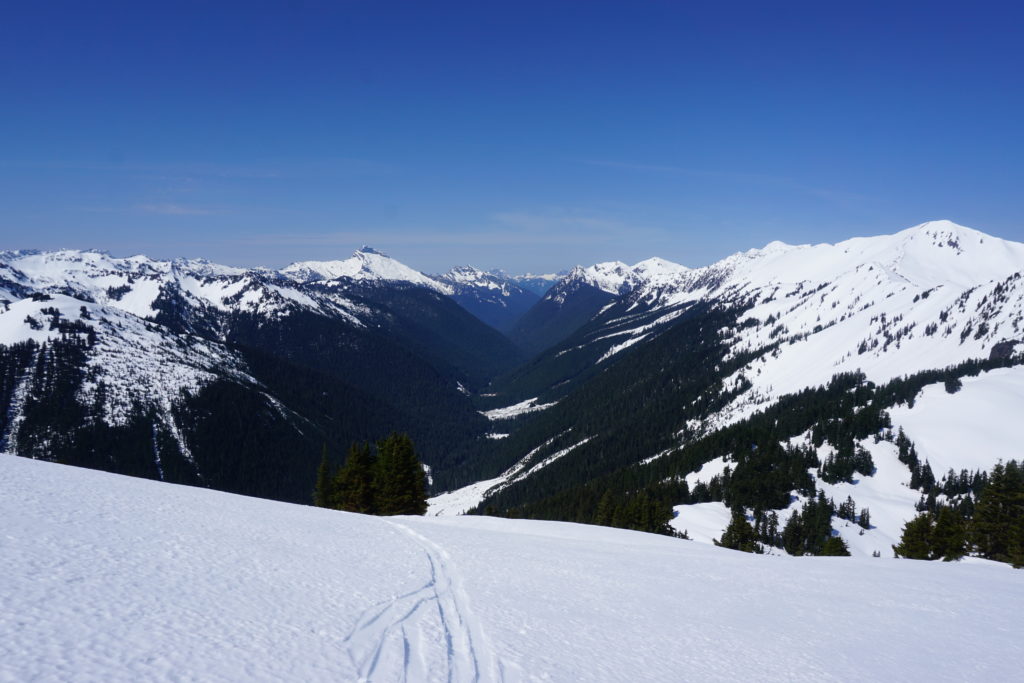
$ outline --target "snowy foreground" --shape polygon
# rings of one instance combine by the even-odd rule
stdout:
[[[373,518],[136,479],[0,455],[0,680],[410,680],[668,681],[673,680],[1020,680],[1024,572],[984,562],[949,564],[866,558],[798,558],[754,556],[653,535],[569,524],[478,518]]]

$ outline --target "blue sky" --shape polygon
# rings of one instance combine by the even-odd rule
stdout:
[[[231,264],[280,266],[293,260],[344,257],[365,242],[425,271],[438,271],[456,263],[539,272],[614,258],[630,262],[656,255],[694,266],[776,239],[799,244],[890,232],[927,220],[945,217],[1008,239],[1024,241],[1024,43],[1018,34],[1024,15],[1013,3],[862,3],[505,2],[295,2],[5,3],[0,19],[0,248],[103,248],[120,255],[200,256]]]

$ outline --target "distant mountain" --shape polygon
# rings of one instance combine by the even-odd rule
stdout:
[[[294,263],[281,270],[281,275],[300,283],[323,283],[339,280],[359,282],[364,285],[390,285],[401,284],[425,287],[448,296],[479,319],[498,330],[506,333],[540,297],[513,280],[496,273],[490,273],[468,266],[456,267],[442,275],[427,275],[415,270],[377,250],[365,245],[348,259],[336,261],[309,261]]]
[[[383,253],[368,246],[363,246],[348,259],[337,261],[308,261],[294,263],[282,269],[281,274],[302,283],[333,280],[341,278],[367,283],[405,283],[427,287],[445,294],[451,294],[453,290],[436,280],[405,265]]]
[[[531,353],[538,353],[561,342],[591,319],[603,308],[618,297],[624,296],[643,284],[656,287],[669,282],[690,269],[661,259],[653,258],[631,266],[618,262],[601,263],[586,268],[577,266],[555,283],[538,303],[525,314],[510,332],[510,337],[520,346]]]
[[[470,266],[455,267],[443,275],[432,276],[435,281],[447,286],[450,290],[449,295],[460,305],[486,323],[503,332],[507,332],[517,323],[521,316],[541,298],[532,291],[520,286],[514,281],[493,273],[485,272]]]
[[[569,273],[566,271],[562,271],[557,273],[541,274],[528,273],[520,275],[511,275],[499,270],[500,271],[491,271],[493,274],[516,283],[521,287],[538,295],[538,297],[543,297],[552,286],[559,280]]]

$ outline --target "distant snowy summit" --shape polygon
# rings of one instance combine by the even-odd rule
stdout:
[[[307,261],[294,263],[282,269],[281,274],[303,283],[342,278],[347,278],[358,281],[397,282],[408,283],[427,287],[444,294],[452,294],[451,287],[412,268],[371,247],[364,245],[348,259],[331,261]]]
[[[506,332],[539,300],[539,296],[532,291],[519,285],[515,280],[493,272],[486,272],[471,266],[461,266],[450,269],[446,274],[432,276],[434,280],[448,287],[450,296],[461,305],[482,320],[502,332]]]

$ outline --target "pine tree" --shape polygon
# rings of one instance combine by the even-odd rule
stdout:
[[[365,443],[351,445],[345,464],[339,471],[335,478],[334,499],[329,506],[338,509],[365,514],[378,514],[378,509],[375,482],[376,463],[369,445]]]
[[[933,559],[931,542],[932,528],[932,518],[929,513],[924,512],[905,524],[899,545],[893,547],[896,556],[911,559],[917,559],[928,560]]]
[[[1011,546],[1016,546],[1024,532],[1024,474],[1016,461],[1011,461],[1004,466],[1001,462],[995,466],[977,502],[971,526],[971,538],[980,556],[999,561],[1011,561]]]
[[[957,512],[950,507],[944,506],[939,510],[931,536],[931,555],[936,559],[941,558],[946,561],[957,560],[966,553],[966,531],[964,521]]]
[[[820,555],[825,556],[850,556],[850,552],[846,543],[839,535],[832,535],[827,538],[823,544]]]
[[[871,529],[870,518],[870,513],[869,508],[866,507],[861,509],[858,519],[858,524],[864,529]]]
[[[730,523],[723,533],[720,539],[714,542],[718,546],[746,552],[759,553],[763,552],[757,541],[757,536],[754,530],[747,521],[742,507],[737,506],[732,509],[732,515]]]
[[[383,515],[424,515],[427,509],[427,494],[425,473],[416,455],[412,440],[405,434],[394,433],[377,443],[378,458],[375,482],[377,493],[377,513]]]
[[[783,530],[782,537],[783,548],[791,555],[804,555],[804,550],[803,543],[804,525],[799,511],[794,511],[789,518]]]

